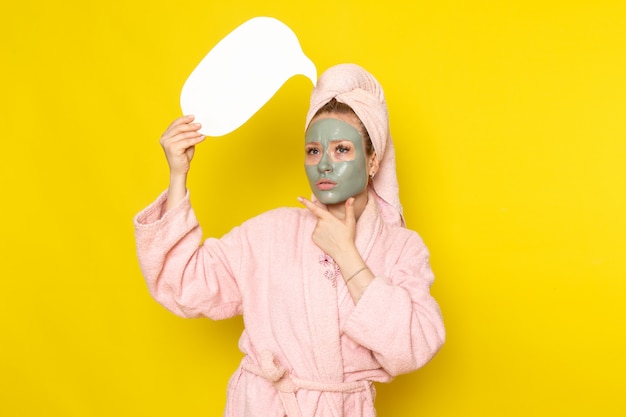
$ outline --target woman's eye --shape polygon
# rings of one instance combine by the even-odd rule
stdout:
[[[315,155],[319,154],[319,150],[316,148],[307,148],[306,151],[307,155]]]
[[[342,145],[341,145],[337,147],[337,152],[340,153],[346,153],[350,152],[350,148]]]

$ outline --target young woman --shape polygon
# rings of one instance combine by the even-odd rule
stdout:
[[[312,93],[305,134],[305,171],[315,198],[298,198],[305,208],[280,208],[252,218],[219,239],[211,238],[204,240],[190,203],[185,181],[196,145],[205,140],[190,115],[175,120],[160,138],[170,169],[170,188],[135,218],[136,239],[141,268],[154,299],[179,316],[223,319],[242,314],[245,326],[239,345],[245,355],[229,383],[225,416],[307,417],[316,416],[375,416],[373,381],[389,382],[397,375],[418,369],[431,359],[444,343],[445,333],[440,310],[429,291],[433,280],[428,251],[417,233],[404,228],[395,170],[395,155],[389,132],[387,108],[380,84],[360,66],[345,64],[330,68],[321,77]]]

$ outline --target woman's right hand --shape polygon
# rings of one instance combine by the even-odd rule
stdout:
[[[199,123],[192,123],[195,117],[191,115],[187,115],[174,120],[166,130],[161,137],[160,143],[165,153],[170,170],[171,177],[182,176],[186,176],[190,168],[190,164],[193,157],[196,145],[204,140],[206,137],[197,131],[202,127]]]
[[[196,145],[204,140],[205,136],[198,132],[201,127],[200,123],[192,123],[195,116],[187,115],[174,120],[163,134],[160,140],[161,145],[164,150],[170,170],[170,180],[165,208],[165,212],[173,207],[185,197],[187,191],[186,184],[187,174],[190,168],[190,164],[193,157]]]

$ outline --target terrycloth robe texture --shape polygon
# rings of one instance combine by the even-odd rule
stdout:
[[[242,314],[245,327],[238,345],[245,356],[229,382],[225,417],[343,417],[375,417],[373,381],[388,382],[396,375],[413,371],[428,362],[443,344],[445,335],[440,309],[430,293],[433,276],[429,263],[428,250],[415,232],[385,223],[380,216],[377,198],[371,193],[367,207],[357,223],[356,246],[375,277],[355,306],[336,263],[313,243],[311,236],[317,220],[307,209],[281,208],[260,215],[235,228],[220,239],[210,238],[202,242],[202,233],[190,203],[189,196],[163,215],[166,193],[135,217],[135,227],[139,262],[152,296],[170,311],[183,317],[203,317],[223,319]]]

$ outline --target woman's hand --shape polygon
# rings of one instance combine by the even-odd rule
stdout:
[[[346,282],[353,301],[356,304],[369,284],[373,281],[374,277],[356,247],[355,241],[356,233],[356,220],[354,206],[355,198],[349,198],[344,205],[344,213],[338,212],[338,217],[318,202],[313,202],[301,197],[297,199],[313,214],[317,217],[317,223],[312,235],[313,242],[332,258],[337,263]]]
[[[174,120],[160,138],[160,143],[165,153],[170,170],[170,179],[165,210],[166,212],[173,207],[185,197],[187,191],[186,186],[187,175],[190,168],[190,164],[194,154],[196,145],[204,140],[206,137],[197,131],[202,127],[199,123],[192,123],[195,116],[187,115]]]
[[[336,216],[325,207],[318,202],[312,202],[300,196],[299,200],[309,211],[317,217],[317,223],[312,235],[313,242],[334,259],[340,258],[342,253],[355,248],[355,238],[356,222],[353,204],[355,198],[351,198],[346,201],[344,206],[345,214],[342,219]]]
[[[161,136],[160,143],[164,150],[170,170],[171,176],[177,176],[186,175],[190,168],[190,163],[193,157],[196,145],[204,140],[206,137],[197,131],[202,127],[199,123],[192,123],[194,116],[189,115],[175,119]]]

